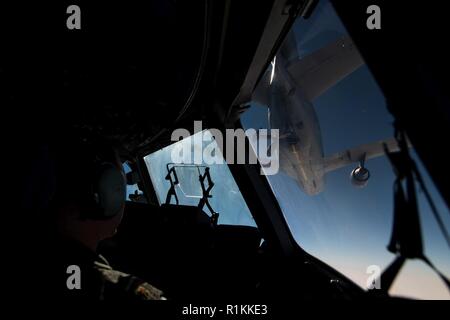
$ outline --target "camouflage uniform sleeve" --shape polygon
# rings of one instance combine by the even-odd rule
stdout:
[[[100,257],[102,261],[95,262],[95,269],[99,272],[103,282],[100,299],[103,300],[119,298],[121,296],[126,299],[137,300],[166,300],[162,291],[139,278],[133,276],[113,269],[111,267],[103,257]]]

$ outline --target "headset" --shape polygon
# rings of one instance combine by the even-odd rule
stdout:
[[[82,144],[74,144],[63,148],[64,150],[57,157],[57,166],[60,170],[56,170],[56,187],[55,198],[60,199],[69,200],[76,203],[80,208],[80,218],[92,220],[105,220],[113,218],[122,210],[125,205],[126,199],[126,180],[123,171],[118,164],[112,159],[115,152],[112,148],[101,146]]]
[[[123,173],[117,166],[109,162],[103,162],[96,169],[95,177],[92,182],[92,193],[87,195],[93,199],[93,210],[86,210],[86,213],[83,213],[83,217],[89,219],[108,219],[117,215],[124,207],[126,199],[126,181]]]

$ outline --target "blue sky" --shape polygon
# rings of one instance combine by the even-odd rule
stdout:
[[[393,183],[395,178],[387,158],[385,156],[367,161],[366,165],[371,172],[371,178],[366,188],[360,189],[351,185],[349,178],[350,171],[355,167],[348,166],[327,174],[324,192],[314,197],[304,194],[295,181],[283,173],[268,177],[293,234],[298,243],[307,251],[329,264],[362,286],[365,286],[368,275],[365,271],[369,265],[378,265],[384,269],[395,257],[385,249],[390,239],[393,209]],[[388,113],[383,95],[366,66],[363,66],[313,102],[320,124],[325,156],[365,143],[387,138],[393,137],[392,116]],[[322,0],[310,20],[297,21],[294,26],[300,58],[305,56],[347,33],[328,1]],[[421,298],[450,299],[450,295],[445,287],[431,270],[419,261],[409,261],[390,292],[394,294]],[[422,231],[426,254],[446,275],[450,276],[450,250],[441,234],[422,193],[418,193],[419,204],[421,211]],[[267,127],[267,112],[264,108],[253,106],[242,118],[244,126],[256,128]],[[424,177],[448,229],[450,229],[450,214],[414,152],[412,153]]]

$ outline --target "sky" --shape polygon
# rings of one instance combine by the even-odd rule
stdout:
[[[294,180],[282,172],[268,178],[294,237],[302,248],[341,272],[362,287],[366,286],[368,265],[376,265],[383,269],[393,261],[394,255],[388,252],[386,248],[390,238],[393,215],[393,183],[395,178],[388,159],[384,156],[366,161],[366,167],[372,172],[368,185],[364,188],[355,188],[350,182],[349,175],[354,166],[345,167],[327,174],[325,189],[321,194],[314,196],[307,196]],[[324,152],[325,156],[366,143],[388,138],[393,136],[393,118],[387,111],[384,97],[367,67],[363,66],[311,103],[313,103],[320,123]],[[341,36],[347,33],[328,0],[322,0],[309,20],[298,20],[293,27],[297,41],[299,58],[304,57]],[[450,299],[450,294],[445,286],[431,269],[420,261],[408,261],[390,291],[394,295],[430,299]],[[419,191],[418,195],[422,228],[422,235],[426,254],[443,273],[450,277],[450,250],[435,221],[423,194]],[[448,230],[450,230],[450,214],[413,149],[412,155],[418,165],[423,177]],[[255,105],[241,118],[245,128],[267,128],[267,110]]]

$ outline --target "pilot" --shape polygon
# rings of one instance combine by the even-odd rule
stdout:
[[[51,198],[50,213],[51,228],[54,232],[51,243],[52,261],[50,280],[52,288],[58,297],[93,300],[165,300],[162,291],[139,278],[113,269],[105,258],[96,252],[101,241],[114,235],[123,217],[126,193],[126,181],[120,160],[116,151],[110,144],[96,142],[92,143],[82,142],[69,143],[65,141],[63,147],[55,148],[55,168],[54,172],[55,192]]]

